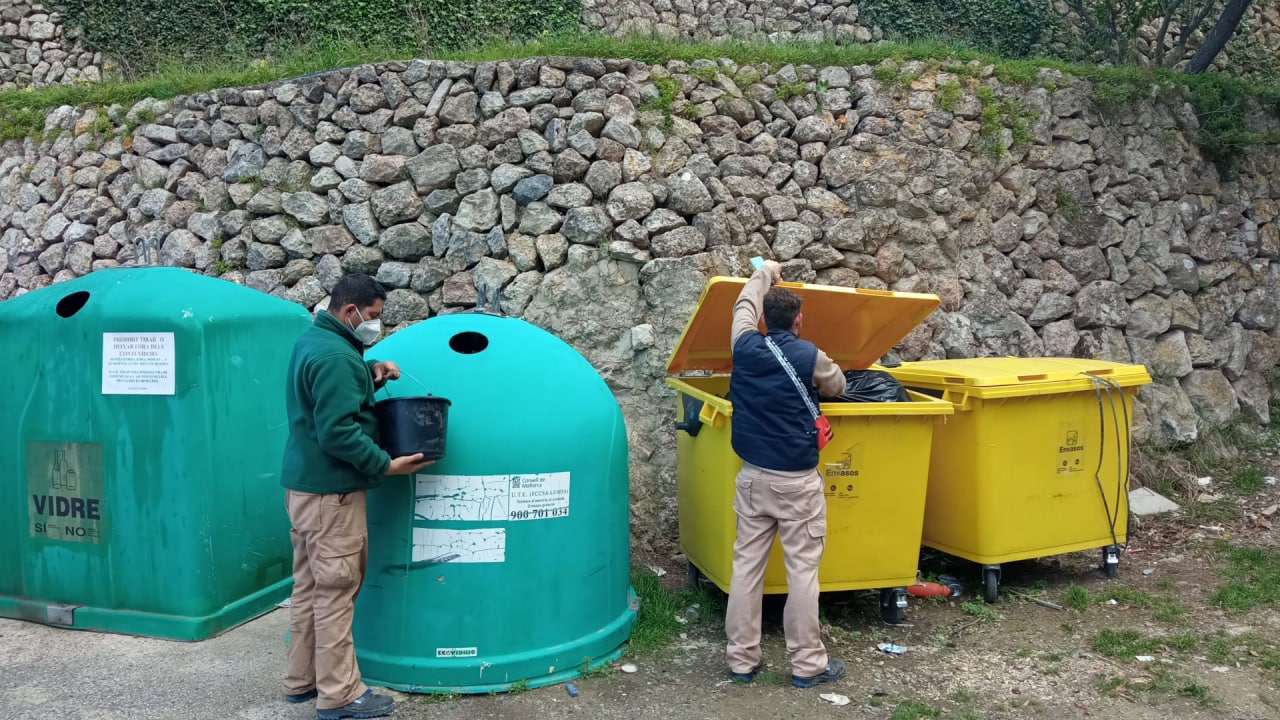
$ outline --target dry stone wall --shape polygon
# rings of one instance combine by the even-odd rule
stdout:
[[[102,109],[59,108],[49,116],[44,139],[8,142],[0,153],[0,299],[135,259],[135,237],[155,240],[161,262],[240,282],[314,309],[345,272],[371,272],[392,288],[383,318],[392,330],[435,315],[482,308],[522,317],[559,335],[585,353],[613,388],[628,420],[638,543],[660,545],[674,537],[674,398],[663,382],[666,360],[708,277],[747,274],[754,254],[779,259],[787,280],[939,294],[942,306],[896,348],[901,359],[1015,355],[1081,356],[1145,363],[1159,382],[1141,392],[1136,435],[1144,441],[1187,442],[1209,423],[1268,422],[1269,382],[1280,356],[1280,204],[1280,151],[1252,152],[1237,178],[1223,179],[1188,140],[1197,123],[1189,106],[1138,106],[1103,119],[1083,83],[1047,70],[1032,88],[1003,85],[979,65],[965,78],[907,63],[892,73],[866,66],[813,68],[677,62],[654,66],[622,60],[535,58],[515,63],[410,62],[358,67],[280,83]],[[1005,127],[983,127],[983,108],[998,102]]]
[[[777,0],[583,0],[582,26],[585,31],[614,35],[655,34],[666,39],[721,40],[733,38],[767,38],[773,40],[835,40],[843,42],[868,42],[878,38],[878,34],[858,23],[858,6],[851,0],[809,1]]]
[[[83,47],[79,41],[79,28],[65,26],[59,14],[39,3],[5,0],[0,5],[0,90],[82,82],[96,82],[100,80],[103,64],[101,55]]]

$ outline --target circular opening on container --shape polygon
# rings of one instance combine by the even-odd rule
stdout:
[[[66,296],[59,301],[56,306],[56,313],[63,318],[68,318],[72,316],[82,309],[89,299],[90,295],[87,291],[77,291]]]
[[[476,354],[486,349],[489,341],[486,336],[480,333],[471,331],[466,331],[455,335],[450,339],[449,344],[454,351],[463,354]]]

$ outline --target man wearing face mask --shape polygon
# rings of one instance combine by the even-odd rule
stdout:
[[[318,311],[313,325],[296,342],[287,375],[286,402],[290,431],[285,450],[282,474],[294,550],[290,630],[284,691],[287,702],[298,703],[316,698],[318,720],[381,717],[395,710],[391,697],[373,694],[363,682],[356,661],[351,632],[355,599],[364,578],[367,558],[365,490],[377,486],[382,475],[409,475],[430,464],[417,455],[392,458],[377,445],[374,413],[374,391],[401,374],[395,362],[363,359],[363,351],[381,335],[380,317],[387,291],[368,275],[353,274],[342,278],[331,292],[327,310]]]

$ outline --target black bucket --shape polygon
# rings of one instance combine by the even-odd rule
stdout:
[[[379,427],[380,445],[393,458],[421,453],[424,460],[437,460],[445,456],[448,412],[451,401],[441,397],[429,396],[398,397],[381,400],[375,404],[374,413]]]

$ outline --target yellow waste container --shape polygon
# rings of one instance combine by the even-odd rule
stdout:
[[[922,543],[926,546],[984,565],[984,600],[996,601],[1002,563],[1102,547],[1102,566],[1109,578],[1117,574],[1120,550],[1128,538],[1128,471],[1133,396],[1151,380],[1145,366],[1084,359],[1010,357],[915,362],[888,369],[905,387],[953,402],[957,414],[934,433]]]
[[[906,604],[905,587],[916,581],[932,433],[937,420],[954,412],[951,403],[913,392],[909,402],[877,403],[822,403],[820,409],[831,422],[834,438],[821,452],[819,470],[825,479],[828,533],[819,575],[821,591],[881,589],[881,611],[885,621],[896,625]],[[690,579],[704,576],[725,592],[729,586],[736,527],[733,505],[735,478],[742,464],[729,443],[733,406],[727,399],[732,362],[731,333],[732,306],[747,280],[719,277],[710,279],[668,363],[668,384],[678,391],[677,480],[680,543],[689,561]],[[932,312],[939,302],[937,296],[787,283],[781,283],[803,297],[804,337],[813,342],[845,370],[868,368]],[[765,577],[765,593],[786,593],[787,583],[780,545],[776,539]]]

